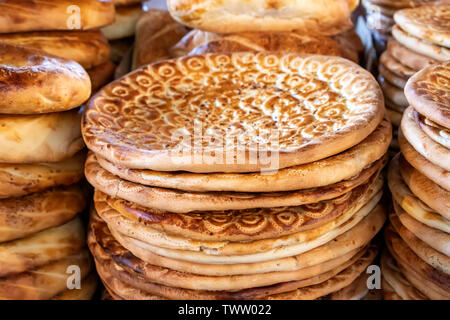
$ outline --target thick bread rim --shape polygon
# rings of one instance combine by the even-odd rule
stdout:
[[[414,149],[413,147],[404,136],[402,130],[399,130],[398,135],[398,139],[401,152],[405,159],[417,170],[434,182],[438,184],[443,188],[448,191],[450,191],[450,172],[438,166],[431,162]]]
[[[45,300],[50,299],[60,293],[67,289],[67,281],[70,276],[67,272],[69,266],[77,265],[80,269],[82,278],[89,274],[93,267],[92,259],[87,249],[84,249],[76,254],[29,271],[13,275],[8,277],[0,278],[0,300]]]
[[[43,230],[61,225],[72,219],[75,215],[83,211],[86,206],[86,192],[79,184],[66,187],[58,187],[16,198],[0,199],[0,242],[10,241],[28,236]]]
[[[153,265],[168,268],[182,272],[215,276],[242,274],[250,274],[281,271],[292,271],[297,270],[329,260],[333,259],[339,256],[363,247],[369,243],[372,238],[376,235],[383,225],[385,220],[385,215],[378,215],[372,219],[364,219],[354,227],[342,234],[338,236],[332,241],[301,254],[289,257],[264,262],[221,265],[190,262],[169,258],[155,254],[149,251],[136,246],[133,247],[133,254],[140,259]]]
[[[404,181],[400,173],[399,160],[400,154],[397,154],[391,161],[388,172],[388,185],[394,199],[404,210],[414,218],[429,227],[437,229],[450,234],[450,221],[435,212],[414,195]]]
[[[33,31],[66,30],[71,30],[75,28],[81,30],[88,30],[98,28],[113,22],[115,13],[114,6],[110,1],[100,0],[76,0],[76,7],[72,7],[75,3],[71,0],[3,0],[0,4],[0,33],[9,33]],[[75,16],[78,12],[79,19]]]
[[[48,162],[59,162],[70,158],[83,149],[85,145],[81,136],[80,123],[81,116],[79,110],[74,110],[38,115],[25,115],[21,116],[5,115],[0,115],[0,125],[2,129],[0,132],[0,163],[11,163],[24,164]]]
[[[419,53],[410,49],[399,42],[392,37],[388,42],[387,47],[387,51],[397,60],[402,62],[406,66],[414,70],[418,71],[433,64],[438,63],[438,61],[432,58]]]
[[[383,93],[371,74],[352,62],[344,58],[313,55],[254,53],[239,53],[212,54],[189,56],[148,65],[106,86],[90,100],[82,121],[82,134],[89,149],[112,162],[128,168],[143,169],[150,169],[158,171],[221,172],[253,172],[278,169],[311,162],[335,155],[358,144],[373,132],[382,120],[384,115]],[[268,168],[258,156],[254,164],[250,162],[253,152],[258,151],[253,147],[228,146],[219,148],[223,155],[242,153],[243,163],[217,163],[216,157],[201,150],[196,152],[192,148],[186,153],[176,147],[164,148],[157,144],[150,143],[154,150],[128,139],[122,140],[129,130],[124,130],[121,120],[122,131],[121,135],[108,124],[127,117],[116,110],[117,115],[113,116],[105,106],[116,104],[118,110],[128,105],[127,97],[136,97],[138,92],[152,85],[166,81],[170,76],[161,76],[160,72],[181,72],[177,78],[185,79],[187,74],[195,75],[202,71],[192,71],[183,67],[183,65],[193,63],[197,65],[201,62],[212,67],[217,64],[216,59],[225,59],[229,62],[223,65],[238,70],[235,65],[245,61],[248,67],[247,72],[253,70],[258,73],[255,65],[271,59],[276,62],[268,68],[275,70],[288,70],[286,74],[298,75],[298,70],[304,70],[303,74],[318,80],[325,72],[329,78],[325,82],[340,81],[335,86],[341,88],[331,90],[334,94],[336,90],[355,108],[361,108],[365,111],[354,111],[351,123],[340,130],[324,134],[308,142],[304,139],[301,146],[291,146],[283,150],[271,147],[266,153],[277,158],[277,168]],[[201,156],[203,161],[193,161],[193,157]],[[327,73],[325,66],[332,68],[333,72]],[[137,103],[135,107],[139,109],[146,105]],[[311,76],[311,68],[318,69],[313,72],[316,76]],[[285,131],[287,127],[278,122]],[[363,101],[354,102],[355,97]],[[173,134],[176,127],[170,129]],[[148,77],[155,77],[153,82]],[[227,75],[232,71],[226,70]]]
[[[384,213],[377,203],[381,197],[381,192],[372,199],[372,201],[362,208],[350,218],[347,217],[346,221],[341,221],[335,222],[339,225],[327,233],[317,236],[309,242],[297,243],[289,243],[277,247],[273,249],[266,249],[265,251],[244,255],[229,255],[225,256],[208,254],[200,251],[187,251],[157,247],[130,237],[120,234],[113,229],[109,229],[118,242],[122,244],[125,248],[130,249],[135,246],[139,246],[143,250],[147,250],[159,255],[174,259],[178,259],[190,262],[209,264],[227,264],[250,263],[266,261],[293,256],[303,253],[323,245],[349,230],[356,225],[372,212],[368,219],[373,219],[376,215],[379,219]]]
[[[98,279],[96,272],[92,272],[87,276],[81,280],[81,289],[70,289],[66,290],[51,298],[51,300],[72,300],[76,301],[85,300],[91,300],[95,293],[97,289]]]
[[[400,270],[407,280],[415,287],[425,295],[433,299],[450,299],[450,294],[448,288],[450,285],[450,276],[436,269],[429,265],[415,254],[407,245],[395,231],[392,226],[388,226],[385,231],[386,244],[389,251],[397,263]]]
[[[72,255],[81,250],[85,245],[85,236],[84,227],[80,218],[76,218],[60,226],[52,228],[42,231],[21,239],[0,243],[0,278],[34,269],[35,268]]]
[[[380,63],[378,67],[379,67],[378,70],[380,74],[382,77],[393,85],[400,88],[404,88],[407,82],[408,78],[402,77],[399,76],[387,68],[384,64]]]
[[[444,127],[423,116],[419,115],[418,119],[418,123],[420,127],[431,139],[449,149],[450,149],[450,129]]]
[[[400,168],[400,172],[404,181],[412,192],[422,201],[439,214],[443,216],[445,219],[450,220],[450,192],[442,188],[413,167],[401,156],[399,160]]]
[[[448,15],[450,11],[450,6],[446,5],[438,5],[434,6],[425,6],[418,8],[407,9],[398,11],[394,15],[394,19],[397,25],[399,25],[403,30],[416,37],[433,43],[440,46],[450,48],[450,26],[448,22]],[[429,21],[417,21],[418,18],[410,15],[416,15],[425,18],[429,18]],[[431,26],[431,24],[437,21],[447,25],[439,27],[435,25]],[[433,16],[425,15],[426,11]],[[442,16],[437,15],[440,12]]]
[[[434,268],[448,275],[450,274],[450,257],[434,249],[418,238],[404,226],[396,213],[390,213],[389,218],[390,222],[393,228],[409,248],[423,261]]]
[[[442,62],[450,59],[450,50],[446,48],[436,45],[424,40],[415,37],[409,34],[396,25],[392,29],[392,34],[395,39],[401,44],[411,50],[423,55]]]
[[[310,163],[282,169],[273,174],[249,173],[215,173],[201,174],[182,172],[176,173],[146,170],[130,169],[111,162],[99,155],[95,156],[99,163],[104,169],[121,178],[129,181],[145,185],[189,191],[204,192],[215,191],[250,192],[268,192],[289,191],[326,186],[355,177],[371,166],[387,152],[392,136],[392,125],[385,119],[380,124],[375,131],[360,143],[345,151],[336,155]]]
[[[434,249],[449,257],[450,257],[450,235],[447,233],[434,228],[432,228],[415,219],[410,215],[394,200],[394,206],[395,212],[399,218],[403,226],[404,226],[419,239],[421,240],[429,246]]]
[[[108,61],[110,56],[110,47],[106,38],[102,35],[100,31],[58,31],[36,32],[5,34],[0,34],[0,41],[10,44],[29,47],[44,51],[49,54],[78,62],[85,70],[104,63]]]
[[[78,182],[84,177],[84,172],[85,152],[81,151],[71,158],[60,162],[52,163],[20,164],[0,164],[0,199],[23,196],[31,193],[40,192],[51,187],[71,185]]]
[[[450,172],[450,150],[431,139],[426,133],[421,130],[418,121],[418,114],[413,107],[410,107],[405,110],[402,120],[401,125],[402,132],[404,136],[413,147],[419,153],[428,160],[438,166]]]
[[[391,101],[397,105],[402,108],[406,108],[409,104],[407,99],[402,88],[400,88],[386,80],[380,73],[378,76],[378,81],[386,98],[386,99]]]
[[[134,36],[136,28],[136,25],[141,15],[142,9],[140,3],[135,5],[131,6],[116,7],[115,19],[114,23],[111,24],[102,28],[101,29],[102,34],[110,41]]]
[[[425,296],[412,285],[402,274],[395,261],[390,254],[388,250],[383,250],[381,257],[381,266],[383,279],[387,282],[388,286],[387,287],[383,286],[383,290],[390,289],[392,290],[404,300],[428,300],[428,297]]]
[[[154,210],[143,207],[119,198],[112,198],[97,190],[94,196],[95,207],[106,222],[118,231],[135,237],[139,233],[143,235],[145,239],[154,240],[154,236],[149,235],[157,232],[161,232],[176,238],[180,237],[180,241],[176,241],[178,245],[183,246],[181,238],[197,241],[201,243],[205,241],[213,243],[228,242],[242,242],[276,238],[319,227],[347,212],[356,206],[366,203],[378,188],[379,173],[375,173],[365,183],[337,198],[299,207],[261,208],[247,210],[205,211],[181,214],[171,212]]]
[[[448,105],[449,101],[448,86],[444,81],[447,81],[450,70],[450,54],[448,60],[448,61],[430,66],[420,71],[410,78],[405,88],[405,94],[412,107],[414,107],[420,114],[445,128],[450,129],[450,110]],[[430,79],[436,83],[429,83]]]
[[[295,206],[331,199],[342,195],[365,182],[371,176],[371,170],[365,172],[363,176],[357,176],[355,180],[346,181],[329,186],[316,189],[309,189],[276,193],[240,193],[226,192],[204,193],[192,193],[169,189],[145,186],[120,179],[102,168],[96,160],[95,155],[91,153],[87,158],[85,169],[86,178],[95,188],[112,197],[130,201],[142,206],[160,210],[181,213],[196,211],[216,211],[274,207]],[[383,167],[385,159],[383,158],[378,165]]]
[[[326,0],[314,1],[304,0],[290,1],[282,0],[275,3],[265,0],[246,2],[231,0],[220,2],[209,0],[192,1],[188,0],[168,0],[167,5],[170,13],[177,21],[194,29],[220,33],[227,33],[251,31],[290,31],[297,30],[307,33],[313,31],[320,34],[333,35],[346,31],[352,27],[350,14],[355,5],[355,1],[342,0],[330,2]]]

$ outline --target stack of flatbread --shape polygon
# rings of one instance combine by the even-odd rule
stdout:
[[[137,24],[136,39],[133,62],[133,69],[146,64],[167,59],[188,55],[213,53],[254,52],[301,53],[320,54],[334,56],[342,56],[357,62],[363,49],[362,44],[352,25],[350,14],[359,4],[359,0],[339,0],[335,1],[321,0],[283,1],[275,3],[269,0],[257,1],[215,1],[211,0],[191,1],[172,0],[167,2],[169,11],[157,10],[150,10],[143,15]],[[192,29],[189,33],[187,27]]]
[[[376,49],[380,51],[384,51],[392,31],[393,26],[395,25],[394,16],[396,12],[403,9],[419,7],[425,5],[432,5],[445,2],[447,0],[362,0],[362,4],[366,12],[366,23],[369,30],[371,31]]]
[[[393,38],[389,40],[386,51],[380,56],[379,71],[379,75],[378,79],[385,95],[386,108],[392,122],[396,128],[400,126],[402,115],[409,103],[404,93],[405,86],[409,78],[422,69],[428,66],[441,62],[446,61],[450,59],[449,39],[450,29],[450,5],[436,5],[434,6],[424,6],[419,8],[399,10],[395,13],[394,18],[396,23],[392,31]],[[394,138],[393,145],[394,149],[398,150],[398,141]],[[395,129],[394,136],[397,135]]]
[[[357,299],[367,294],[366,269],[377,255],[378,245],[371,241],[385,222],[384,209],[379,205],[383,183],[382,171],[391,137],[391,124],[385,119],[382,93],[375,79],[367,72],[345,58],[261,53],[227,53],[189,56],[146,66],[110,84],[92,98],[83,116],[82,132],[90,152],[85,167],[86,178],[95,188],[88,243],[95,260],[98,272],[111,296],[118,299]]]
[[[450,139],[450,89],[449,85],[450,63],[446,62],[428,67],[413,76],[406,84],[405,93],[411,106],[407,108],[403,116],[399,133],[399,141],[401,152],[393,160],[390,166],[388,179],[393,198],[393,208],[390,218],[391,223],[385,234],[388,251],[384,255],[382,262],[385,297],[389,299],[450,299]]]
[[[92,260],[86,246],[84,227],[78,215],[85,209],[87,201],[86,193],[80,181],[83,177],[83,166],[85,159],[84,145],[81,135],[80,125],[81,117],[80,107],[91,95],[91,83],[96,81],[85,71],[97,73],[109,59],[109,46],[100,32],[90,30],[113,22],[114,9],[111,3],[103,1],[65,1],[0,1],[0,268],[0,299],[89,299],[95,290],[97,280],[93,268]]]

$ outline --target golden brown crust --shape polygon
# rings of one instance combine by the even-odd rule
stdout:
[[[272,52],[285,53],[308,54],[319,54],[333,56],[342,56],[340,49],[337,43],[329,37],[316,35],[312,36],[294,32],[245,32],[233,34],[219,35],[209,33],[198,30],[192,30],[171,49],[173,56],[178,57],[188,55],[215,53],[248,52]]]
[[[86,197],[81,187],[77,185],[67,187],[59,187],[21,197],[4,199],[0,200],[0,242],[21,238],[48,228],[55,227],[64,223],[73,218],[76,214],[81,212],[86,207]]]
[[[429,207],[414,195],[404,181],[400,173],[399,160],[401,154],[397,154],[391,161],[388,173],[388,185],[394,199],[405,211],[417,220],[428,226],[445,232],[450,233],[450,221],[446,219]]]
[[[388,40],[387,48],[387,52],[392,56],[398,61],[412,69],[418,71],[424,68],[434,64],[438,63],[438,61],[432,58],[426,56],[422,54],[416,52],[408,48],[393,38]]]
[[[100,31],[46,31],[44,32],[35,32],[4,34],[0,34],[0,41],[13,45],[24,46],[34,48],[45,52],[52,55],[75,61],[80,64],[83,68],[88,69],[107,62],[110,56],[110,49],[107,40]]]
[[[414,107],[409,107],[404,113],[401,125],[402,132],[407,140],[414,148],[418,152],[423,156],[436,165],[450,172],[450,150],[444,146],[436,142],[427,135],[420,127],[418,121],[419,113],[412,108]]]
[[[97,288],[98,278],[96,272],[91,272],[87,277],[81,280],[81,288],[72,290],[69,289],[60,293],[52,298],[50,300],[91,300],[95,293]]]
[[[30,270],[67,257],[80,251],[85,245],[85,235],[83,225],[80,218],[76,218],[60,226],[48,229],[17,240],[0,243],[0,277],[4,277]]]
[[[450,94],[448,88],[448,80],[450,76],[450,61],[427,67],[410,78],[405,88],[405,95],[412,106],[420,113],[435,122],[443,126],[448,129],[450,129]]]
[[[85,158],[85,152],[79,152],[73,157],[64,161],[53,163],[21,164],[0,164],[0,199],[23,196],[28,194],[42,191],[48,188],[62,185],[67,186],[76,183],[84,177],[83,171]]]
[[[417,8],[401,10],[394,15],[395,22],[404,30],[410,34],[421,39],[449,48],[450,46],[450,20],[448,19],[450,12],[450,5],[446,4],[447,5],[425,6]]]
[[[56,1],[50,0],[3,0],[0,4],[0,33],[8,33],[32,31],[67,30],[75,29],[86,30],[97,28],[114,22],[114,6],[109,0],[77,0],[75,3],[71,0],[60,0]],[[76,17],[79,13],[79,19]]]
[[[79,110],[75,109],[70,111],[50,113],[39,115],[24,115],[20,116],[6,115],[0,115],[0,163],[9,163],[24,164],[48,162],[59,162],[70,158],[84,148],[84,143],[81,136],[80,121],[81,115]]]
[[[305,55],[273,55],[265,53],[234,53],[230,54],[210,54],[203,56],[191,56],[149,65],[107,86],[91,100],[83,118],[83,135],[89,148],[109,160],[126,167],[167,171],[185,170],[192,172],[250,172],[275,169],[264,163],[262,154],[254,160],[255,144],[264,145],[268,155],[278,160],[273,166],[277,169],[315,161],[341,152],[359,143],[374,131],[384,116],[383,97],[378,85],[370,74],[348,60],[336,57]],[[173,139],[173,135],[182,133],[195,138],[194,129],[199,123],[208,129],[214,122],[214,130],[220,135],[226,132],[225,140],[238,139],[239,144],[220,146],[210,144],[201,150],[183,139]],[[171,89],[180,93],[174,95],[155,90],[143,101],[135,105],[133,115],[126,113],[127,107],[140,97],[140,91],[170,84]],[[244,161],[227,161],[224,156],[237,155],[236,151],[243,154]],[[245,74],[260,77],[256,84],[249,82]],[[293,92],[302,86],[305,92],[298,94]],[[227,80],[230,76],[234,79],[232,84]],[[277,146],[270,142],[277,138]],[[270,114],[280,114],[274,119]],[[194,112],[197,116],[195,120],[191,117]],[[220,67],[213,73],[211,68]],[[191,82],[189,86],[184,85],[185,81]]]
[[[399,163],[400,165],[400,170],[404,181],[415,195],[430,207],[447,219],[450,219],[450,192],[442,188],[421,173],[413,167],[401,156]]]
[[[112,3],[116,6],[124,6],[131,5],[140,4],[142,0],[111,0]]]
[[[98,163],[94,154],[89,154],[85,166],[85,173],[88,180],[96,189],[113,197],[118,197],[138,204],[144,207],[180,213],[199,210],[206,211],[237,210],[255,208],[264,208],[290,206],[295,206],[335,198],[366,182],[370,175],[370,171],[361,176],[357,176],[354,180],[343,181],[332,185],[317,188],[275,193],[248,193],[226,192],[192,192],[145,186],[120,179],[103,169]],[[383,162],[379,162],[379,167],[384,166]]]
[[[188,31],[188,29],[174,20],[167,11],[152,9],[146,12],[143,12],[136,25],[136,38],[133,59],[133,64],[132,69],[151,63],[172,58],[170,51],[170,48],[176,44]]]
[[[176,20],[192,28],[211,32],[224,33],[266,31],[290,31],[297,30],[307,33],[316,32],[328,35],[333,35],[348,30],[352,25],[350,19],[351,9],[347,0],[330,1],[322,0],[312,2],[307,0],[257,0],[244,2],[236,0],[221,1],[203,0],[169,0],[167,4],[170,12]]]
[[[93,265],[91,257],[88,250],[84,249],[77,254],[37,268],[29,271],[6,277],[0,279],[0,299],[5,300],[46,300],[51,298],[67,289],[67,281],[70,274],[67,273],[68,267],[75,265],[80,268],[82,279],[91,272]]]
[[[450,130],[442,126],[419,114],[418,123],[421,129],[432,139],[436,142],[444,146],[448,149],[450,149]]]
[[[39,50],[9,44],[0,42],[0,50],[2,54],[0,58],[0,113],[7,114],[34,114],[64,111],[78,107],[89,98],[91,91],[91,86],[88,75],[78,63],[46,54]]]
[[[105,206],[118,212],[128,219],[147,227],[179,236],[197,240],[210,241],[244,241],[274,238],[316,228],[338,217],[365,198],[367,194],[371,192],[371,187],[377,178],[375,173],[368,181],[337,198],[312,204],[294,207],[262,208],[243,210],[209,211],[204,211],[180,214],[164,211],[148,209],[125,200],[110,197],[103,193],[96,191],[94,199],[99,212],[99,208]],[[112,223],[111,216],[106,222]],[[123,226],[127,223],[117,223]]]

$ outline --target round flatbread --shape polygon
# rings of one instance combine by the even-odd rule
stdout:
[[[370,216],[370,219],[364,219],[354,227],[342,234],[338,236],[333,240],[321,246],[298,255],[289,257],[262,262],[220,265],[214,264],[204,264],[196,262],[191,262],[169,258],[155,254],[150,251],[135,246],[131,249],[134,255],[144,261],[153,265],[168,268],[182,272],[214,276],[264,273],[268,272],[287,271],[293,271],[325,262],[346,254],[352,251],[356,252],[369,243],[371,239],[375,236],[383,225],[385,220],[385,216],[381,210],[378,214]],[[97,225],[105,227],[105,223],[100,219],[91,218],[91,226],[92,230],[103,230],[109,234],[109,229],[98,229]],[[97,217],[95,213],[92,217]]]
[[[8,242],[0,243],[0,277],[3,277],[27,271],[70,256],[80,251],[85,245],[85,235],[83,225],[80,218],[76,218],[58,227],[51,228],[34,234],[24,238]]]
[[[380,75],[379,74],[378,79],[378,80],[385,96],[387,100],[388,99],[401,108],[405,108],[409,106],[409,104],[405,96],[403,89],[400,88],[388,82],[385,78]]]
[[[411,78],[405,88],[405,95],[410,103],[417,111],[431,120],[450,130],[450,93],[448,89],[448,80],[450,76],[450,61],[431,66],[424,69]]]
[[[34,269],[29,271],[6,277],[0,278],[0,299],[5,300],[48,300],[62,292],[67,290],[68,279],[72,274],[66,272],[70,266],[78,266],[81,273],[80,276],[83,278],[91,272],[93,265],[91,257],[87,249],[85,249],[80,252],[71,256]]]
[[[410,34],[416,37],[450,49],[450,5],[446,5],[426,6],[416,8],[401,10],[394,15],[394,19],[397,25]]]
[[[428,205],[428,206],[447,219],[450,219],[450,192],[444,189],[422,174],[408,163],[403,157],[400,157],[399,162],[400,166],[400,170],[403,180],[414,194],[422,201]]]
[[[29,194],[42,191],[49,188],[57,186],[66,186],[74,184],[84,177],[83,171],[85,158],[85,152],[79,152],[73,157],[63,161],[54,163],[20,164],[0,164],[0,199],[23,196]]]
[[[419,257],[424,261],[434,268],[446,274],[450,274],[450,257],[447,256],[429,246],[424,242],[418,238],[404,226],[402,225],[401,221],[395,213],[391,213],[389,217],[391,224],[394,229],[410,249]]]
[[[24,115],[20,116],[8,115],[0,115],[0,163],[30,164],[35,163],[60,162],[70,158],[84,148],[84,143],[81,135],[80,124],[81,113],[76,109],[74,110],[38,115]]]
[[[402,29],[398,25],[394,25],[392,29],[392,34],[395,39],[400,43],[407,48],[420,54],[441,62],[450,59],[450,50],[444,47],[439,46],[413,36],[409,34]]]
[[[318,0],[311,2],[307,0],[287,1],[279,1],[275,3],[269,0],[245,2],[234,0],[229,0],[225,2],[219,2],[212,0],[187,1],[183,0],[168,0],[167,5],[172,16],[179,22],[191,28],[220,33],[228,33],[270,31],[280,32],[297,30],[303,33],[309,33],[314,32],[327,35],[338,34],[351,28],[350,14],[354,5],[354,1],[341,0],[330,2],[326,0]]]
[[[394,199],[405,211],[417,220],[428,226],[442,231],[450,234],[450,221],[435,212],[413,194],[403,180],[400,173],[399,158],[399,153],[392,159],[388,173],[388,185]]]
[[[428,160],[438,166],[450,172],[450,150],[430,138],[425,132],[421,130],[418,121],[419,116],[418,112],[413,109],[413,107],[409,107],[404,113],[401,124],[402,132],[407,140],[414,148],[418,152]]]
[[[3,0],[0,4],[0,33],[11,33],[32,31],[65,30],[71,30],[75,29],[84,30],[92,29],[107,25],[114,21],[114,6],[110,1],[98,0],[77,0],[75,4],[72,0],[59,0],[56,2],[52,0]]]
[[[116,240],[129,250],[133,252],[135,247],[153,252],[153,253],[174,259],[209,264],[230,264],[249,263],[279,259],[300,254],[308,251],[326,243],[334,239],[341,234],[349,230],[367,216],[375,206],[382,194],[379,194],[368,204],[350,217],[343,216],[339,219],[312,232],[302,232],[278,239],[273,239],[264,241],[260,240],[248,244],[256,250],[245,250],[245,243],[231,243],[220,252],[216,253],[207,250],[203,251],[181,250],[158,247],[146,242],[126,236],[117,232],[112,228],[110,229]],[[379,208],[374,208],[375,215],[381,214]],[[229,253],[235,255],[221,255]],[[267,244],[268,248],[263,247]]]
[[[447,233],[434,228],[432,228],[422,223],[415,219],[410,215],[394,200],[394,209],[402,224],[418,238],[431,247],[447,256],[450,256],[450,235]]]
[[[4,34],[0,34],[0,41],[13,45],[24,46],[41,50],[49,54],[67,59],[72,60],[80,64],[83,68],[88,69],[104,63],[108,61],[110,56],[110,50],[107,39],[102,35],[100,31],[48,31],[46,32],[35,32]]]
[[[125,167],[161,171],[218,172],[241,172],[270,171],[311,162],[337,154],[359,143],[374,131],[383,118],[384,112],[382,93],[377,83],[369,73],[346,59],[320,56],[281,55],[264,53],[234,53],[190,56],[149,65],[107,86],[91,100],[83,118],[83,135],[89,148],[108,160]],[[145,91],[145,100],[139,97]]]
[[[367,287],[367,280],[369,275],[363,272],[360,276],[349,285],[341,289],[326,296],[321,297],[318,299],[325,300],[343,300],[341,301],[350,300],[363,300],[368,295],[369,291]]]
[[[59,187],[21,197],[2,199],[0,201],[0,242],[4,242],[25,237],[45,229],[58,226],[68,221],[85,208],[87,202],[85,193],[78,184],[68,187]]]
[[[417,170],[434,182],[436,183],[446,190],[450,192],[450,172],[436,165],[428,160],[415,150],[413,147],[404,136],[401,130],[399,130],[398,138],[401,151],[406,160]]]
[[[33,48],[23,47],[0,42],[0,50],[2,54],[0,58],[0,81],[3,86],[0,96],[0,114],[34,114],[64,111],[78,107],[88,99],[91,93],[91,86],[88,74],[79,64],[73,61],[47,54]]]
[[[101,167],[93,154],[89,154],[85,167],[85,173],[88,180],[96,189],[109,195],[130,201],[147,208],[180,213],[195,211],[209,211],[238,210],[256,208],[265,208],[295,206],[311,203],[316,203],[320,201],[335,198],[366,182],[369,177],[378,172],[384,165],[384,158],[370,170],[352,180],[348,180],[324,187],[294,191],[263,193],[212,192],[203,193],[197,192],[192,192],[145,186],[123,180],[113,175]]]
[[[226,241],[253,241],[273,238],[277,238],[302,231],[314,229],[331,221],[352,209],[365,204],[379,190],[377,177],[373,176],[367,182],[343,195],[337,198],[312,204],[293,207],[265,208],[258,208],[245,210],[201,211],[187,213],[176,213],[146,208],[122,199],[111,197],[99,191],[95,192],[94,200],[98,212],[109,225],[119,231],[139,238],[138,233],[142,233],[143,238],[148,232],[149,227],[152,231],[164,232],[174,236],[200,241],[209,241],[213,242]]]
[[[85,278],[81,280],[81,289],[69,289],[60,293],[50,300],[72,300],[76,301],[85,300],[91,300],[95,293],[97,288],[98,281],[98,277],[96,273],[92,272]]]
[[[380,124],[375,131],[359,144],[339,154],[307,164],[282,169],[270,174],[252,173],[214,173],[202,174],[182,172],[164,172],[147,170],[129,169],[113,163],[97,155],[98,162],[104,169],[121,178],[129,181],[145,185],[189,191],[201,192],[218,191],[249,192],[270,192],[287,191],[320,187],[332,184],[355,177],[374,165],[387,151],[392,135],[392,130],[389,121],[385,119]]]
[[[387,52],[398,61],[399,61],[406,66],[414,70],[418,71],[431,65],[438,63],[438,61],[434,59],[419,53],[408,48],[393,38],[391,38],[388,42],[387,48]]]
[[[232,291],[272,285],[283,282],[298,281],[313,277],[323,273],[328,272],[348,262],[348,260],[355,260],[363,254],[366,248],[350,252],[344,255],[325,262],[300,269],[291,271],[266,272],[262,277],[260,273],[256,274],[230,275],[215,276],[192,274],[185,271],[180,272],[169,268],[163,268],[149,264],[137,258],[124,248],[113,238],[112,234],[102,231],[101,227],[90,234],[95,239],[90,239],[90,247],[93,253],[94,257],[103,257],[107,255],[122,269],[134,277],[138,276],[146,281],[167,286],[196,290],[221,291]],[[135,270],[140,270],[137,274]]]

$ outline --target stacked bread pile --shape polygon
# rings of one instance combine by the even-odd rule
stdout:
[[[396,13],[394,17],[396,24],[393,29],[393,36],[388,43],[387,50],[380,56],[379,71],[379,75],[378,79],[384,92],[387,110],[392,122],[396,128],[400,126],[402,115],[404,111],[409,105],[404,93],[404,88],[409,78],[417,72],[426,67],[450,59],[449,41],[450,29],[450,5],[438,5],[434,6],[425,6],[418,8],[401,10]],[[398,151],[398,144],[397,139],[394,139],[395,147]]]
[[[404,113],[399,134],[399,140],[401,151],[393,160],[390,166],[388,180],[394,203],[394,209],[390,216],[391,223],[385,234],[388,251],[384,253],[382,262],[385,296],[390,299],[450,299],[450,128],[450,61],[428,67],[413,76],[406,85],[405,94],[411,105]]]
[[[169,12],[160,10],[149,10],[140,20],[137,27],[137,40],[135,46],[133,68],[158,61],[193,54],[247,52],[308,53],[335,56],[342,56],[357,62],[363,49],[361,41],[354,30],[349,16],[360,1],[350,0],[327,1],[321,0],[312,2],[308,0],[291,2],[282,1],[275,3],[269,0],[257,1],[224,1],[220,2],[211,0],[193,1],[167,1]],[[192,28],[189,34],[184,26]]]
[[[391,35],[392,27],[395,25],[394,18],[395,13],[399,10],[418,7],[424,5],[428,5],[446,1],[436,0],[362,0],[362,5],[364,6],[366,13],[366,21],[368,29],[371,31],[375,43],[376,49],[381,51],[385,50],[388,40]]]
[[[67,31],[68,8],[73,1],[59,1],[57,5],[52,1],[1,1],[0,2],[0,176],[0,299],[89,299],[95,290],[97,277],[93,271],[93,264],[86,246],[84,227],[78,214],[86,208],[86,193],[79,181],[83,178],[83,166],[85,158],[84,146],[80,128],[81,114],[79,108],[91,95],[91,82],[88,74],[81,65],[69,59],[56,57],[62,56],[79,61],[86,68],[95,67],[108,59],[109,51],[107,44],[98,31]],[[105,24],[113,18],[113,9],[109,3],[98,1],[78,1],[81,11],[82,28],[94,28]],[[73,282],[68,278],[75,272]]]
[[[101,29],[104,36],[108,39],[112,49],[112,58],[114,62],[119,63],[126,53],[132,47],[134,39],[136,24],[140,17],[142,12],[142,7],[141,0],[111,0],[115,7],[115,22],[112,24]]]
[[[385,120],[382,93],[375,79],[367,72],[346,59],[336,57],[248,53],[227,53],[189,56],[146,66],[108,85],[92,98],[83,117],[82,132],[90,152],[85,167],[86,178],[95,188],[95,208],[92,212],[88,240],[100,277],[113,297],[119,299],[334,299],[361,298],[367,291],[365,271],[377,254],[378,244],[370,242],[385,222],[385,212],[379,204],[383,182],[380,172],[384,165],[391,136],[390,122]]]
[[[21,46],[25,46],[38,49],[53,55],[76,61],[87,71],[91,79],[92,91],[96,92],[99,88],[111,80],[115,66],[110,60],[110,48],[106,38],[96,29],[114,22],[114,8],[108,0],[84,0],[75,2],[68,0],[58,1],[56,5],[54,1],[48,0],[41,1],[35,0],[27,1],[5,0],[0,3],[0,42]]]

